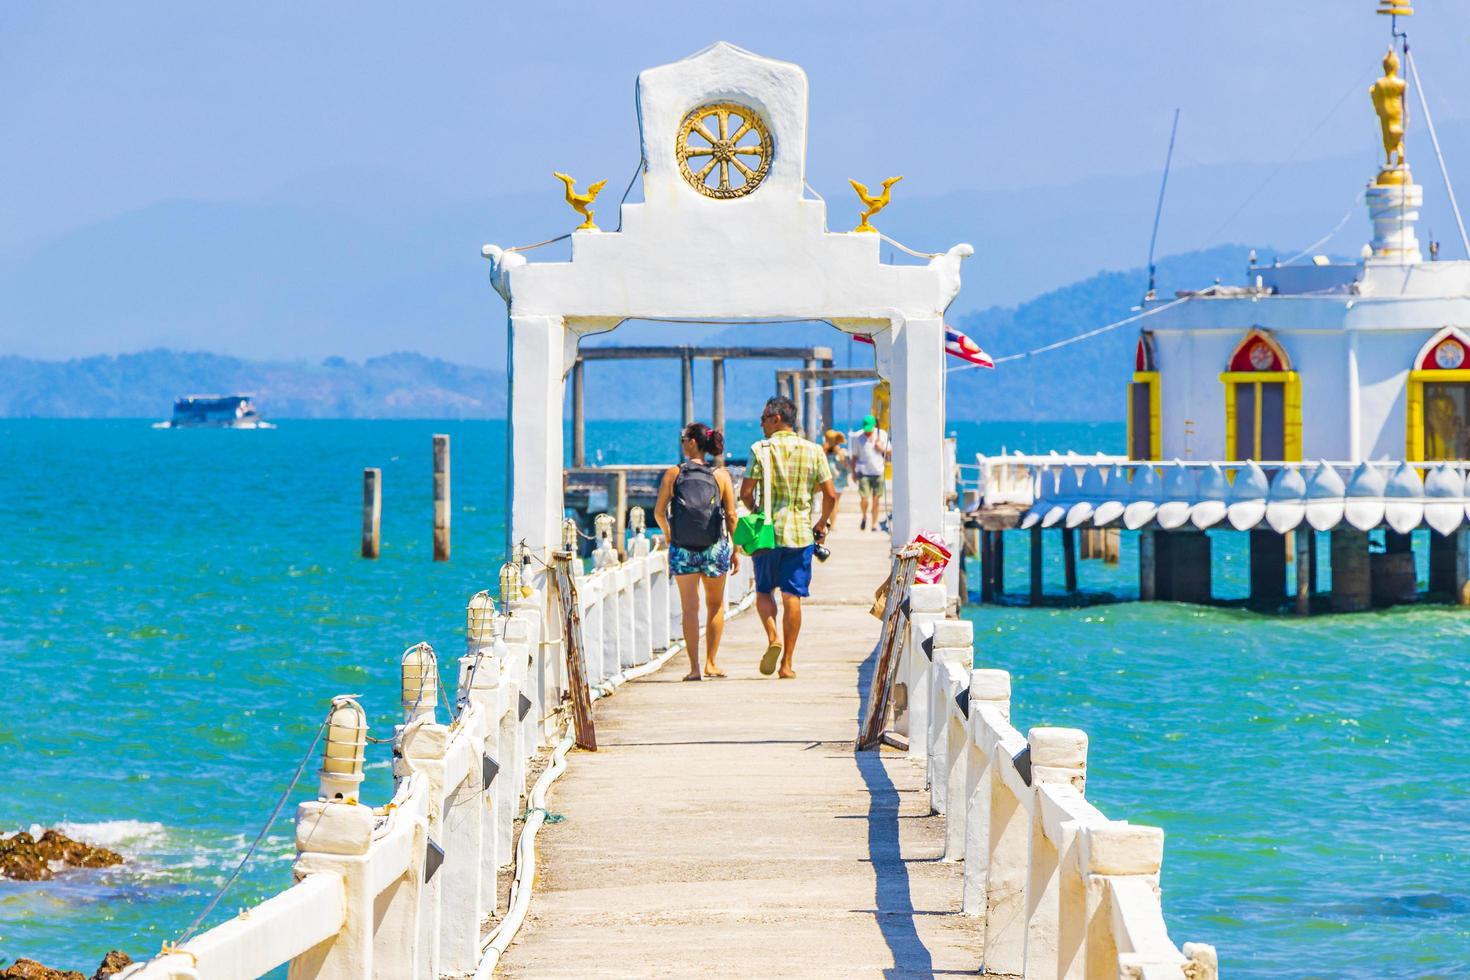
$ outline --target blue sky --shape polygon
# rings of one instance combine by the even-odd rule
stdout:
[[[501,229],[487,213],[482,239],[507,241],[562,219],[553,168],[621,187],[638,161],[632,82],[639,69],[682,57],[719,38],[804,65],[811,79],[810,179],[831,200],[850,197],[844,180],[905,173],[895,204],[958,193],[1044,189],[1113,178],[1156,180],[1174,107],[1183,108],[1176,167],[1242,174],[1218,200],[1180,201],[1181,217],[1165,224],[1161,251],[1184,251],[1228,240],[1265,241],[1274,215],[1304,191],[1270,175],[1276,165],[1350,157],[1359,182],[1371,176],[1377,135],[1366,95],[1389,29],[1370,0],[1235,0],[1231,2],[843,3],[748,2],[732,7],[666,3],[249,4],[138,3],[6,2],[0,9],[4,193],[0,195],[0,262],[24,262],[70,236],[75,255],[98,226],[178,201],[236,206],[335,204],[368,221],[377,214],[518,195],[547,202],[520,226]],[[1470,130],[1470,5],[1425,0],[1409,25],[1439,127],[1450,135]],[[17,314],[35,303],[6,304],[4,291],[26,275],[0,271],[0,351],[57,355],[108,347],[97,323],[36,323]],[[1057,285],[1083,270],[1141,264],[1137,227],[1128,227],[1126,256],[1086,253],[1058,273]],[[978,214],[968,235],[982,252],[1034,233],[1013,215],[1000,226]],[[1419,180],[1439,192],[1426,140],[1410,145]],[[209,347],[213,337],[174,325],[160,340]],[[121,246],[146,253],[164,232],[141,230]],[[994,287],[996,300],[1014,301],[1043,282]],[[147,342],[145,333],[114,332],[120,345]],[[1342,212],[1335,205],[1317,216],[1325,231]],[[1329,199],[1346,208],[1360,183]]]

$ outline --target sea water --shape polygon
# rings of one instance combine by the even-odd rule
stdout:
[[[462,649],[465,600],[493,583],[504,549],[505,431],[503,422],[283,422],[277,431],[153,430],[143,421],[0,420],[0,747],[7,763],[0,830],[50,826],[123,852],[121,868],[63,873],[49,883],[0,882],[0,963],[21,955],[89,972],[110,947],[141,957],[179,935],[228,879],[302,761],[333,693],[361,693],[375,736],[386,737],[396,719],[397,659],[406,647],[426,639],[449,665]],[[1216,943],[1230,977],[1446,977],[1470,974],[1470,828],[1465,706],[1470,692],[1470,615],[1436,606],[1306,620],[1229,608],[1124,603],[1065,607],[973,606],[978,664],[1012,671],[1016,726],[1073,725],[1090,734],[1088,795],[1108,816],[1165,828],[1164,902],[1172,937]],[[277,823],[206,924],[221,921],[288,884],[294,803],[315,794],[314,757]],[[954,425],[964,458],[978,450],[1119,449],[1120,425]],[[590,423],[588,443],[608,462],[659,460],[673,453],[674,423]],[[454,560],[431,562],[431,433],[452,435]],[[1125,533],[1122,563],[1079,562],[1081,586],[1091,597],[1137,595],[1134,537]],[[383,468],[382,558],[358,558],[362,468]],[[1215,592],[1238,597],[1246,592],[1244,535],[1215,533]],[[392,792],[386,745],[372,747],[364,798],[381,803]],[[1028,563],[1024,535],[1009,535],[1007,586],[1023,594]],[[1060,545],[1047,540],[1048,590],[1060,591]],[[734,425],[729,444],[736,451],[756,435],[753,424]]]

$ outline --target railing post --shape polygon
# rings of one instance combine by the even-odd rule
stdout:
[[[1026,895],[1027,930],[1024,974],[1027,980],[1056,980],[1061,929],[1060,866],[1067,841],[1049,839],[1045,831],[1044,808],[1040,793],[1045,786],[1063,786],[1082,792],[1085,786],[1087,735],[1080,730],[1063,728],[1033,728],[1028,735],[1033,791],[1037,796],[1032,812],[1029,872]]]
[[[929,686],[930,692],[927,736],[929,740],[928,777],[932,812],[945,814],[948,800],[949,772],[949,724],[950,712],[945,702],[947,692],[942,673],[944,664],[952,663],[969,670],[973,656],[973,623],[961,620],[941,620],[933,624],[933,663]]]
[[[944,861],[958,861],[963,859],[965,833],[971,794],[969,785],[971,756],[968,717],[973,708],[969,703],[972,654],[963,661],[946,661],[946,672],[953,676],[957,673],[964,680],[959,690],[954,693],[957,703],[946,711],[947,716],[945,756],[947,763],[946,811]]]
[[[1163,855],[1163,832],[1159,828],[1115,822],[1089,827],[1080,840],[1080,857],[1086,893],[1085,916],[1086,924],[1085,977],[1117,976],[1119,951],[1112,926],[1110,881],[1122,877],[1144,878],[1152,888],[1156,888]]]
[[[633,658],[635,664],[647,663],[652,657],[652,615],[650,560],[648,555],[646,538],[639,538],[634,541],[632,564],[634,583],[632,591]]]
[[[637,577],[637,568],[626,561],[616,570],[618,586],[616,601],[618,607],[619,639],[619,663],[621,668],[630,668],[641,662],[638,657],[635,639],[636,629],[635,625],[636,605],[634,601]]]
[[[993,759],[981,749],[982,727],[991,724],[992,719],[1009,722],[1011,686],[1009,673],[1003,670],[980,668],[971,672],[968,735],[965,749],[970,758],[966,772],[967,814],[964,833],[964,867],[962,909],[965,914],[978,915],[985,913],[988,864],[986,851],[992,806]]]
[[[983,967],[986,974],[1021,975],[1025,961],[1026,925],[1025,908],[1030,828],[1028,807],[1006,777],[1006,769],[1014,769],[1012,749],[1002,740],[996,738],[986,763],[990,773],[990,813],[987,821],[986,864],[984,951]]]
[[[668,648],[671,636],[670,585],[668,571],[667,549],[649,555],[650,569],[649,595],[650,599],[650,640],[652,651],[656,654],[661,653]]]
[[[498,652],[493,648],[481,653],[478,667],[471,675],[467,670],[474,663],[475,657],[466,657],[461,663],[469,682],[468,696],[470,703],[478,713],[477,721],[481,736],[481,757],[472,763],[481,768],[479,806],[479,889],[478,906],[483,914],[499,913],[497,872],[501,862],[498,853],[498,839],[496,795],[499,787],[506,784],[500,777],[501,761],[499,721],[503,713],[500,681],[506,654],[503,642],[497,642]]]
[[[483,759],[484,743],[482,736],[484,715],[479,706],[471,704],[457,720],[457,730],[451,756],[457,770],[461,760],[467,762],[463,778],[444,793],[441,843],[445,852],[445,862],[438,874],[441,879],[439,927],[440,971],[452,974],[472,974],[478,964],[480,927],[485,914],[482,902],[481,877],[483,873],[482,841],[485,792]]]
[[[298,855],[292,871],[297,882],[310,874],[327,873],[340,877],[344,886],[346,912],[342,929],[334,941],[320,945],[293,959],[288,970],[289,980],[353,980],[374,975],[374,896],[371,892],[368,852],[372,842],[374,819],[372,808],[353,802],[319,800],[302,803],[298,808],[296,838]]]
[[[911,759],[921,760],[927,758],[929,746],[930,689],[933,670],[931,661],[933,644],[926,651],[925,642],[933,635],[933,624],[942,620],[945,612],[945,594],[943,586],[915,584],[910,589],[909,635],[905,647],[904,659],[906,667],[900,674],[904,684],[903,697],[896,700],[903,710],[895,710],[895,717],[903,726],[896,729],[908,738],[908,754]]]
[[[410,776],[424,779],[427,820],[425,840],[416,841],[416,858],[404,882],[392,887],[401,889],[390,904],[395,911],[380,914],[379,933],[375,938],[375,958],[383,976],[437,977],[439,973],[439,931],[440,899],[443,880],[442,868],[431,877],[426,875],[425,858],[427,848],[433,845],[443,849],[442,828],[445,767],[444,763],[448,737],[447,727],[433,722],[433,714],[404,727],[397,739],[402,762]],[[397,920],[397,927],[389,927],[390,920]]]

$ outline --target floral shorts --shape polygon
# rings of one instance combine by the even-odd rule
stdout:
[[[720,541],[702,550],[692,550],[673,545],[669,548],[671,573],[675,575],[684,575],[697,574],[713,578],[722,577],[729,574],[732,556],[730,539],[722,537]]]

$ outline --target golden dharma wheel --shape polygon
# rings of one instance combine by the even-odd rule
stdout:
[[[750,194],[761,184],[769,171],[773,154],[772,138],[764,122],[752,108],[734,102],[722,102],[703,105],[690,111],[681,123],[676,141],[676,152],[681,174],[688,184],[704,196],[719,199],[734,199]]]

